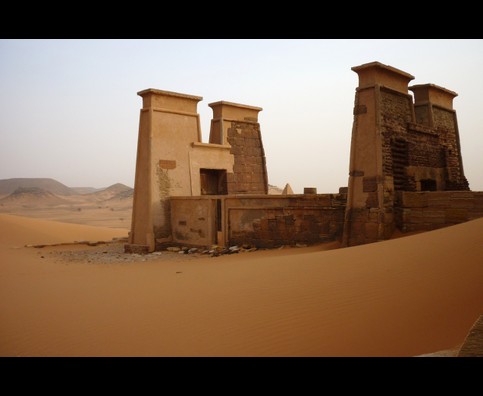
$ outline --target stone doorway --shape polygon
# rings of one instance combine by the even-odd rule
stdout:
[[[226,170],[208,169],[200,169],[200,177],[201,195],[227,195],[227,183]]]

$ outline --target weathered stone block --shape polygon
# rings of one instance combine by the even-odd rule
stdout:
[[[375,208],[379,207],[379,201],[377,192],[371,192],[370,194],[369,192],[366,201],[366,207],[369,208]]]
[[[469,198],[457,197],[459,198],[452,198],[449,206],[453,208],[465,208],[470,209],[474,208],[474,201],[473,197]]]
[[[379,238],[378,237],[378,235],[379,225],[376,223],[369,222],[364,224],[364,237],[367,239],[371,239],[371,240]]]
[[[427,197],[428,206],[431,207],[449,207],[450,205],[450,193],[446,192],[432,192],[430,193],[426,193]]]
[[[363,180],[363,192],[373,192],[377,191],[377,187],[378,183],[377,177],[373,176],[375,177],[364,177]]]
[[[409,223],[422,224],[423,222],[423,209],[414,208],[416,209],[412,209],[407,212],[406,213],[406,209],[403,214],[403,218],[405,223]]]
[[[445,222],[445,214],[444,210],[439,210],[429,209],[431,210],[427,210],[423,211],[423,219],[424,223],[437,224],[444,224]]]
[[[386,212],[385,214],[384,212],[384,224],[392,224],[394,221],[394,217],[393,213]]]
[[[402,194],[402,206],[405,207],[419,207],[419,208],[428,206],[428,203],[427,194],[423,193],[415,192],[406,192]]]
[[[365,223],[365,222],[356,221],[355,223],[353,220],[351,227],[352,232],[351,233],[351,237],[354,238],[358,235],[363,235],[363,227]]]
[[[451,199],[474,199],[475,195],[475,193],[470,191],[460,191],[456,192],[450,192],[449,194]]]
[[[319,233],[325,234],[329,234],[330,232],[330,223],[327,221],[320,223],[318,227],[319,229]]]
[[[370,208],[368,212],[368,221],[373,222],[377,222],[379,218],[379,209],[375,208]]]
[[[445,210],[445,221],[448,223],[459,223],[467,221],[469,216],[468,215],[468,210],[466,209],[453,208],[449,208]]]

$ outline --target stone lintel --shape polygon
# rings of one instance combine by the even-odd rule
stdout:
[[[357,66],[350,68],[359,75],[359,88],[363,88],[378,85],[382,85],[400,92],[407,94],[409,81],[413,80],[414,76],[391,66],[382,64],[382,63],[376,61]]]
[[[212,143],[192,142],[191,145],[195,148],[217,149],[226,150],[230,150],[232,146],[228,145],[216,144]]]
[[[217,101],[209,104],[213,111],[213,119],[231,119],[239,121],[243,121],[247,120],[252,121],[258,121],[258,113],[263,110],[261,107],[247,105],[224,101]]]
[[[408,88],[414,93],[415,106],[420,105],[427,104],[431,104],[438,105],[444,108],[453,110],[453,99],[459,95],[455,92],[447,89],[443,87],[438,86],[434,84],[417,84],[419,85],[414,85]]]
[[[178,111],[192,113],[197,113],[197,103],[203,99],[202,97],[174,92],[150,88],[136,93],[143,98],[143,108],[161,108]]]

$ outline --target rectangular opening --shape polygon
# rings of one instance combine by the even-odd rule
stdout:
[[[420,181],[421,185],[421,191],[437,191],[437,184],[435,180],[431,179],[425,179]]]
[[[200,177],[201,195],[227,195],[227,183],[226,170],[208,169],[200,169]]]
[[[221,199],[217,199],[216,202],[216,217],[215,221],[216,225],[216,230],[218,231],[222,231],[222,208]]]

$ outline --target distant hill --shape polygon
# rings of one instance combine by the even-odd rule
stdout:
[[[22,205],[26,206],[35,205],[57,205],[64,204],[68,203],[68,201],[50,192],[38,187],[19,187],[13,192],[9,195],[1,199],[0,200],[0,204],[5,205]]]
[[[0,196],[6,196],[13,193],[20,188],[25,188],[29,189],[34,188],[40,189],[53,194],[60,196],[85,195],[87,197],[95,198],[97,200],[105,200],[110,199],[117,195],[122,193],[124,197],[127,196],[132,195],[133,189],[123,184],[119,183],[114,184],[106,188],[82,187],[69,187],[51,178],[13,178],[0,180]]]
[[[108,201],[112,201],[125,200],[133,199],[134,191],[134,189],[129,189],[131,190],[127,190],[120,192],[108,200]]]
[[[64,196],[68,196],[76,194],[72,189],[57,181],[53,179],[49,178],[14,178],[10,179],[4,179],[0,180],[0,195],[6,195],[11,194],[20,188],[37,188],[56,195]]]
[[[70,187],[76,194],[80,194],[81,195],[94,193],[99,191],[103,190],[103,188],[85,187]]]
[[[89,194],[89,196],[94,197],[98,200],[108,200],[112,199],[116,197],[120,198],[125,197],[129,197],[133,195],[134,189],[125,185],[120,183],[115,184],[110,186],[100,191]]]

